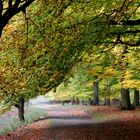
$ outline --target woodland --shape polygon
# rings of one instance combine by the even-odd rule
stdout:
[[[122,110],[131,110],[136,108],[134,107],[139,105],[140,75],[140,1],[138,0],[0,0],[0,102],[5,106],[14,106],[18,108],[20,121],[24,121],[24,102],[39,95],[44,95],[50,91],[56,91],[55,95],[60,94],[60,98],[68,92],[77,96],[81,94],[82,98],[89,98],[93,99],[93,105],[99,105],[99,96],[100,96],[110,99],[115,97],[120,99],[120,105]],[[134,101],[131,103],[131,97],[134,96]]]

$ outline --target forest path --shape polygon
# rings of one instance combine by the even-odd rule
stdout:
[[[0,140],[140,140],[140,112],[139,114],[140,109],[138,108],[134,111],[126,111],[121,112],[117,109],[119,108],[114,107],[96,106],[98,107],[91,106],[87,106],[73,105],[75,106],[67,105],[63,106],[59,105],[54,105],[52,106],[46,105],[35,106],[38,108],[44,109],[46,110],[48,115],[44,117],[41,118],[35,122],[30,125],[19,128],[14,132],[10,134],[7,136],[1,137]]]

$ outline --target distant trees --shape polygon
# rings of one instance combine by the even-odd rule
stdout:
[[[78,64],[77,65],[77,70],[74,70],[74,75],[75,75],[73,79],[70,79],[70,83],[68,85],[68,90],[70,90],[70,86],[73,93],[74,92],[78,94],[74,96],[76,96],[80,95],[82,93],[86,95],[86,94],[93,98],[96,102],[94,103],[98,105],[99,97],[103,97],[106,98],[106,104],[109,101],[110,97],[116,97],[112,95],[115,91],[117,93],[121,100],[121,108],[124,109],[129,110],[133,109],[133,105],[134,105],[135,106],[139,104],[139,87],[140,83],[139,78],[139,67],[139,61],[137,53],[136,55],[136,50],[139,51],[139,48],[127,48],[124,53],[124,47],[122,46],[116,46],[111,48],[111,49],[106,51],[106,47],[101,48],[103,49],[101,53],[99,48],[99,50],[94,50],[95,48],[84,56],[82,61]],[[135,89],[134,96],[134,102],[131,106],[130,97],[130,90],[132,95],[132,89]],[[92,86],[93,88],[93,95],[91,94],[92,90]],[[90,53],[93,51],[94,53],[95,54]],[[93,81],[94,83],[94,88],[93,85]],[[98,86],[99,83],[99,88]]]

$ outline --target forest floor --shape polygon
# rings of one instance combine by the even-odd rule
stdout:
[[[70,105],[66,105],[62,106],[60,105],[48,106],[43,105],[41,106],[37,106],[38,108],[45,109],[47,112],[47,116],[45,116],[27,126],[23,126],[19,128],[14,132],[8,134],[8,135],[0,137],[0,140],[140,140],[140,109],[139,107],[132,111],[120,111],[118,107],[114,106],[98,106]]]

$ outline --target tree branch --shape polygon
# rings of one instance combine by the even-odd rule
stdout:
[[[3,4],[2,0],[0,0],[0,17],[1,19],[3,8]]]
[[[122,41],[116,42],[112,41],[104,42],[102,41],[98,43],[105,44],[111,44],[118,45],[116,44],[120,45],[119,44],[121,45],[125,45],[133,47],[139,47],[140,45],[140,41],[139,41],[132,43],[124,41],[120,40]]]
[[[109,21],[109,25],[126,25],[131,26],[140,25],[140,19],[136,19],[138,20],[128,20],[124,21],[126,20],[119,21],[119,23],[113,20],[111,20]]]
[[[140,30],[128,30],[130,31],[117,32],[111,32],[110,34],[114,35],[121,34],[119,35],[128,34],[135,34],[140,33]]]
[[[9,21],[13,16],[22,11],[26,11],[24,10],[34,1],[36,0],[23,0],[25,1],[21,0],[16,0],[14,4],[12,6],[12,0],[9,0],[8,2],[8,6],[6,10],[2,16],[3,8],[3,2],[4,1],[0,0],[0,38],[2,33],[3,28],[7,25]],[[22,6],[21,4],[22,2]]]

